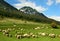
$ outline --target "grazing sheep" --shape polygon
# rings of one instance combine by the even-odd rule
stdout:
[[[40,29],[40,27],[35,27],[37,28],[33,28],[36,30]]]
[[[34,33],[29,33],[30,36],[34,35],[32,34]]]
[[[37,28],[34,29],[37,30]]]
[[[5,32],[7,30],[2,30],[2,32]]]
[[[11,30],[11,28],[9,28],[6,30],[10,32]]]
[[[4,35],[8,35],[9,33],[10,32],[6,30],[2,30],[3,34]]]
[[[21,35],[17,35],[17,37],[16,35],[17,39],[21,39],[22,38]]]
[[[23,34],[23,37],[30,38],[30,35],[26,33],[27,34]]]
[[[32,35],[33,38],[35,38],[35,35]]]
[[[4,34],[8,37],[9,37],[9,34]]]
[[[38,35],[34,35],[33,33],[32,38],[38,38]]]
[[[47,36],[49,34],[47,33],[38,32],[38,35],[45,36]]]
[[[46,36],[48,34],[44,33],[41,33],[42,36]]]
[[[21,35],[22,37],[23,33],[17,32],[17,34],[15,34],[15,37],[17,37],[17,35]]]
[[[49,34],[49,35],[51,38],[55,38],[57,36],[54,34]]]
[[[37,27],[37,29],[40,29],[40,27]]]
[[[3,33],[8,34],[9,34],[9,30],[8,32],[7,30]]]
[[[27,33],[22,36],[27,36],[28,34]]]

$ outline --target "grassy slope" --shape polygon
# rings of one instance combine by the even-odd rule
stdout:
[[[60,29],[55,29],[51,30],[52,28],[51,29],[50,24],[37,23],[33,22],[28,22],[28,20],[26,24],[25,21],[20,20],[16,19],[4,18],[6,19],[0,20],[0,29],[15,28],[16,28],[16,30],[19,28],[24,28],[26,30],[22,31],[22,32],[26,33],[31,32],[35,33],[35,34],[39,32],[43,32],[50,33],[60,34]],[[7,37],[2,34],[2,32],[0,32],[0,41],[60,41],[60,38],[59,37],[53,38],[49,38],[51,37],[45,36],[46,37],[41,36],[38,38],[26,38],[20,39],[16,39],[16,37],[14,37],[15,33],[15,31],[11,31],[10,33],[14,36],[12,37]],[[45,27],[43,29],[35,30],[31,28],[39,27],[38,26],[42,28],[43,27]],[[13,26],[14,24],[18,26],[14,27]],[[20,33],[21,31],[22,30],[18,30]],[[45,28],[48,27],[50,28]],[[43,26],[43,25],[44,25],[45,26]]]

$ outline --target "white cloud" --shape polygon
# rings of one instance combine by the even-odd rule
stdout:
[[[24,2],[26,3],[22,3],[14,4],[14,6],[18,8],[18,9],[25,6],[35,7],[35,4],[31,2]]]
[[[42,12],[47,10],[48,9],[41,6],[37,6],[34,8],[38,11]]]
[[[17,0],[22,3],[14,4],[14,6],[18,9],[19,9],[25,6],[29,6],[35,9],[40,12],[46,11],[48,9],[41,6],[37,6],[36,3],[30,1],[24,0]]]
[[[48,7],[49,6],[51,6],[54,2],[55,1],[49,0],[47,2]]]
[[[60,0],[56,0],[57,5],[59,2],[60,4]]]
[[[28,0],[18,0],[19,2],[24,3]]]
[[[60,16],[50,16],[52,17],[48,17],[55,20],[60,21]]]

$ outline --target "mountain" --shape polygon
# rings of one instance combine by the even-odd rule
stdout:
[[[20,8],[20,11],[21,11],[27,14],[30,14],[30,15],[35,15],[38,21],[38,18],[40,19],[39,21],[45,21],[46,22],[46,21],[48,22],[48,21],[51,22],[51,21],[56,21],[45,16],[44,14],[37,11],[36,9],[34,9],[32,7],[29,7],[29,6],[24,6],[24,7]],[[39,17],[37,18],[37,17]]]
[[[43,13],[39,13],[36,9],[32,9],[34,8],[27,6],[25,6],[23,7],[19,10],[25,13],[30,14],[38,15],[46,17]]]
[[[19,10],[21,11],[28,14],[36,14],[38,12],[36,10],[30,7],[26,6],[23,7]]]
[[[36,10],[30,7],[24,6],[26,7],[23,7],[19,10],[18,10],[14,7],[10,5],[10,4],[3,0],[0,0],[0,16],[1,18],[5,17],[14,18],[25,20],[38,22],[47,23],[51,23],[53,21],[57,22],[55,23],[60,23],[60,22],[54,20],[47,17],[42,13],[40,13]]]

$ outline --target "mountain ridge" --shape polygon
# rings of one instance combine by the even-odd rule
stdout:
[[[37,10],[32,8],[33,7],[25,6],[19,9],[19,10],[25,13],[30,14],[39,15],[45,17],[47,17],[42,13],[38,12]]]

